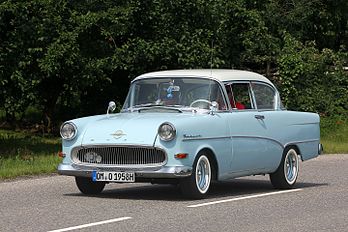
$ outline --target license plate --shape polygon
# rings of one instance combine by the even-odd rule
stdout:
[[[92,174],[92,180],[95,181],[99,181],[116,182],[135,182],[135,173],[133,172],[103,172],[93,171]]]

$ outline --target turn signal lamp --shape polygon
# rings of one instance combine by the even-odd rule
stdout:
[[[64,158],[65,158],[66,155],[61,151],[59,151],[58,154],[59,157]]]
[[[186,153],[180,153],[173,156],[177,159],[183,159],[187,158],[188,154]]]

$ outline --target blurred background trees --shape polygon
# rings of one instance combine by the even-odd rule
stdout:
[[[56,131],[62,121],[81,116],[104,113],[109,100],[114,100],[121,106],[127,93],[130,82],[136,76],[148,71],[185,68],[223,68],[246,69],[264,74],[277,84],[287,109],[317,112],[326,116],[342,115],[348,117],[348,2],[344,0],[265,0],[261,1],[241,0],[93,0],[84,1],[52,0],[21,1],[17,0],[3,0],[0,4],[0,119],[3,125],[13,127],[35,127],[46,132]]]

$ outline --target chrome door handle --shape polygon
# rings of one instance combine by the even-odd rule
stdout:
[[[265,119],[265,116],[263,115],[255,115],[255,118],[261,120]]]

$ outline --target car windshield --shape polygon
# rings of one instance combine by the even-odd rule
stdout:
[[[153,107],[158,108],[179,108],[182,110],[195,108],[202,109],[209,109],[213,101],[217,101],[219,110],[226,110],[226,103],[223,97],[220,86],[216,81],[210,79],[198,78],[177,78],[163,78],[141,79],[133,82],[123,107],[123,111],[134,110]]]

